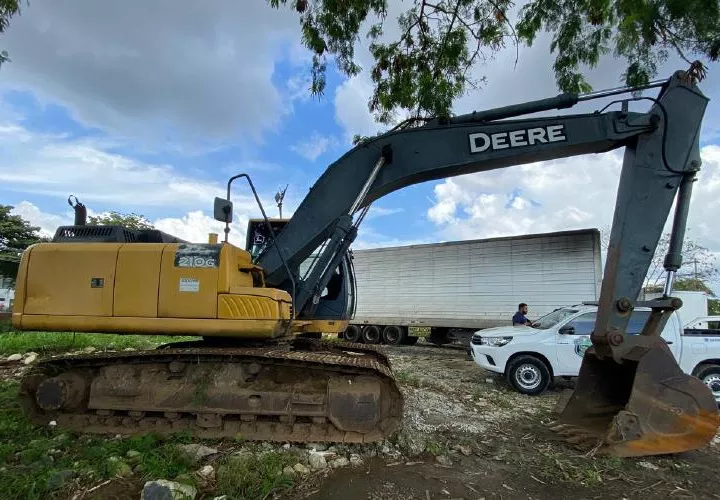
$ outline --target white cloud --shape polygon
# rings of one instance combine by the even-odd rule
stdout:
[[[366,74],[364,73],[345,80],[336,90],[334,100],[336,121],[344,130],[346,143],[351,144],[354,135],[371,136],[386,128],[376,123],[368,109],[367,103],[372,95],[373,89],[372,84]]]
[[[316,131],[314,131],[308,139],[304,141],[300,141],[290,147],[291,150],[310,161],[314,161],[321,155],[337,144],[335,138],[321,134]]]
[[[570,158],[549,162],[536,163],[451,178],[435,186],[433,204],[427,211],[428,219],[438,226],[442,235],[450,239],[467,239],[525,234],[609,224],[614,206],[614,200],[622,158],[618,152]]]
[[[11,213],[20,216],[32,225],[40,228],[39,233],[45,237],[52,237],[58,226],[72,224],[73,220],[72,213],[49,213],[41,211],[36,205],[28,201],[23,201],[15,205]]]
[[[201,210],[189,212],[181,217],[168,217],[151,219],[150,223],[156,228],[185,240],[196,243],[207,242],[209,233],[217,233],[219,241],[224,241],[224,223],[218,222]],[[22,201],[15,206],[11,213],[21,216],[32,225],[40,228],[40,234],[47,237],[52,237],[59,226],[73,224],[73,217],[71,212],[61,213],[51,213],[42,211],[34,204],[28,201]],[[250,213],[236,212],[234,216],[234,221],[230,224],[229,242],[244,248],[247,225]],[[88,215],[102,215],[102,213],[96,213],[88,208]]]
[[[224,230],[225,224],[217,221],[202,211],[193,211],[182,217],[178,218],[161,218],[153,221],[153,226],[163,231],[176,236],[182,239],[196,243],[200,243],[207,242],[209,233],[217,233],[219,241],[224,241]],[[248,215],[235,213],[233,221],[230,226],[230,232],[228,236],[228,241],[242,248],[245,248],[245,241],[248,219]]]
[[[30,90],[44,102],[60,103],[70,108],[74,116],[83,122],[140,141],[151,140],[162,141],[169,135],[176,135],[187,141],[247,136],[257,139],[261,133],[278,125],[289,108],[287,89],[278,88],[273,81],[276,62],[283,58],[296,65],[307,65],[307,50],[300,45],[301,34],[296,12],[286,5],[274,10],[265,2],[243,2],[224,0],[179,6],[175,1],[159,0],[151,3],[135,0],[100,5],[94,0],[59,1],[29,4],[11,23],[3,38],[3,48],[9,51],[12,62],[3,66],[2,88]]]
[[[372,205],[369,210],[365,219],[367,221],[381,217],[392,215],[404,212],[404,208],[388,208]]]
[[[188,210],[211,206],[214,197],[222,195],[225,191],[224,185],[218,182],[190,177],[179,172],[170,165],[145,163],[114,153],[110,153],[88,140],[67,140],[57,136],[35,134],[20,127],[0,127],[0,148],[4,153],[5,160],[0,166],[0,184],[3,189],[30,194],[67,198],[70,194],[76,195],[81,201],[107,205],[119,210],[129,207],[165,207],[176,210]],[[236,194],[233,200],[238,207],[245,209],[255,208],[255,202],[250,197]]]
[[[517,50],[518,61],[516,65],[516,46],[508,40],[507,47],[493,55],[487,50],[487,60],[481,59],[468,77],[477,81],[487,80],[457,99],[452,107],[452,113],[461,114],[551,97],[560,94],[552,68],[557,54],[550,52],[551,34],[540,31],[532,47],[520,46]],[[345,129],[349,138],[354,134],[369,135],[389,128],[375,123],[367,106],[373,87],[369,74],[373,63],[368,41],[363,35],[355,45],[356,56],[363,70],[361,74],[345,80],[335,94],[336,122]],[[595,91],[623,86],[622,75],[627,65],[625,60],[614,58],[611,52],[602,58],[595,69],[581,68]],[[403,2],[391,2],[384,25],[383,41],[397,40],[400,35],[397,20],[398,13],[414,6]],[[594,112],[616,97],[587,101],[566,110],[553,110],[536,114],[540,115]],[[703,123],[702,138],[717,140],[720,135],[720,114],[711,112],[711,103]],[[714,102],[720,92],[720,75],[716,72],[709,72],[705,80],[699,84],[701,91]],[[689,66],[672,52],[666,62],[658,68],[657,79],[669,78],[676,70],[685,69]],[[645,110],[649,106],[647,101],[629,104],[631,110]],[[524,2],[519,2],[509,10],[509,18],[514,19]],[[655,97],[658,89],[650,89],[642,94]]]
[[[433,202],[426,212],[428,219],[436,225],[439,237],[449,240],[497,237],[595,227],[602,228],[611,226],[623,155],[619,150],[607,153],[518,166],[487,172],[449,178],[435,186]],[[713,218],[720,208],[720,146],[705,146],[701,151],[703,166],[693,189],[687,236],[716,252],[720,252],[720,234]],[[671,229],[672,211],[665,229]]]
[[[370,226],[366,225],[359,230],[358,237],[351,246],[352,250],[357,250],[377,248],[388,247],[404,246],[420,244],[437,243],[445,240],[440,241],[433,235],[429,235],[425,237],[413,238],[399,238],[380,233]]]

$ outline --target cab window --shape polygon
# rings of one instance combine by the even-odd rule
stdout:
[[[596,317],[596,312],[590,312],[581,315],[572,320],[562,327],[560,331],[564,330],[573,335],[590,335],[594,328]],[[572,330],[571,330],[567,327],[572,327]]]
[[[626,333],[629,335],[640,335],[652,311],[639,311],[635,310],[632,314],[628,322]]]

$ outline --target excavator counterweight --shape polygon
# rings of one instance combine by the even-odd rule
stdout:
[[[700,168],[699,135],[708,100],[697,87],[692,72],[678,71],[669,78],[640,87],[558,97],[453,117],[438,118],[416,127],[398,128],[357,145],[327,168],[289,219],[268,219],[249,176],[243,173],[228,180],[226,196],[215,198],[215,218],[226,224],[224,242],[188,243],[161,232],[84,224],[84,206],[76,203],[77,223],[59,228],[53,241],[32,246],[22,256],[12,323],[20,330],[38,330],[203,336],[203,341],[171,344],[146,352],[64,356],[40,361],[23,379],[21,397],[33,421],[88,432],[165,432],[187,428],[201,436],[242,436],[249,440],[368,442],[386,438],[402,426],[403,399],[385,355],[369,346],[332,344],[318,339],[321,333],[343,332],[355,309],[356,288],[350,249],[372,202],[389,193],[420,182],[536,162],[625,148],[595,327],[574,391],[562,408],[556,428],[573,442],[590,441],[601,452],[624,456],[672,453],[699,448],[710,441],[720,425],[720,416],[708,387],[681,371],[659,334],[670,312],[682,306],[672,295],[672,279],[679,266],[692,185]],[[232,215],[231,183],[240,177],[248,180],[263,217],[249,223],[245,250],[227,242]],[[663,298],[642,304],[637,299],[674,202],[676,206],[670,248],[665,264],[669,279]],[[522,118],[526,114],[572,107],[578,102],[652,89],[659,89],[657,96],[619,99],[594,113]],[[632,310],[640,304],[653,308],[641,335],[627,335],[626,329]],[[629,112],[629,101],[651,101],[648,112]],[[620,110],[606,111],[614,102],[621,102]]]

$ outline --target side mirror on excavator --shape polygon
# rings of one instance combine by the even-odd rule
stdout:
[[[233,203],[229,200],[219,197],[215,197],[214,204],[214,219],[221,222],[228,223],[232,223],[233,207]]]

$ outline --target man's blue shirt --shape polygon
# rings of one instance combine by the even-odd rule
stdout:
[[[512,319],[512,321],[513,325],[517,324],[521,324],[523,325],[527,323],[528,321],[524,314],[519,311],[517,312],[516,312]]]

